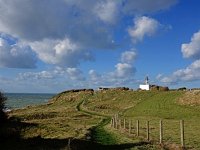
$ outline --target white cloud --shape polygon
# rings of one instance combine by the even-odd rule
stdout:
[[[190,65],[184,69],[181,69],[176,71],[170,76],[161,78],[161,82],[170,83],[176,83],[182,81],[191,81],[200,80],[200,60],[197,60],[195,61]]]
[[[53,79],[55,77],[54,74],[50,73],[52,72],[44,71],[40,71],[42,72],[31,72],[19,73],[18,78],[16,79],[21,80],[32,80],[47,79]]]
[[[115,17],[114,15],[110,15],[106,13],[108,8],[114,8],[115,3],[105,3],[106,7],[104,9],[104,16],[101,12],[101,19],[97,19],[98,16],[94,13],[93,14],[93,9],[97,4],[101,2],[100,0],[96,1],[87,0],[85,1],[75,0],[77,1],[65,0],[36,0],[32,1],[28,0],[22,0],[18,1],[8,0],[5,3],[5,0],[0,0],[0,31],[10,34],[22,40],[35,41],[41,41],[44,39],[62,39],[66,36],[70,39],[79,43],[83,46],[89,48],[110,48],[113,46],[112,39],[110,32],[108,32],[108,28],[110,30],[106,24],[104,25],[100,22],[105,22],[106,18],[108,23],[109,18]]]
[[[139,41],[142,41],[145,35],[146,36],[152,36],[158,29],[160,25],[161,24],[157,21],[155,19],[144,16],[136,18],[134,20],[134,26],[128,29],[128,32],[132,39],[133,43],[135,43]]]
[[[101,80],[102,76],[99,74],[94,70],[90,70],[89,72],[89,76],[90,80],[95,81],[93,82],[97,82]]]
[[[151,0],[147,1],[143,0],[139,1],[133,0],[83,0],[33,0],[21,0],[17,1],[9,0],[0,0],[0,32],[12,35],[27,45],[31,43],[31,45],[37,53],[40,59],[46,63],[59,65],[67,67],[75,67],[83,60],[89,60],[92,58],[88,54],[88,50],[95,49],[112,49],[116,47],[113,35],[113,29],[119,25],[117,21],[126,16],[131,14],[132,17],[140,12],[140,14],[166,9],[175,4],[176,0]],[[149,28],[145,29],[144,33],[132,33],[130,28],[131,36],[137,36],[140,40],[143,36],[151,34],[154,30]],[[149,18],[150,22],[154,25],[157,23],[153,19]],[[69,52],[71,48],[72,52]]]
[[[193,81],[200,80],[200,31],[196,32],[198,33],[194,33],[191,39],[191,42],[187,44],[182,44],[181,49],[184,58],[191,58],[195,59],[195,61],[187,67],[183,69],[180,69],[172,73],[173,74],[169,76],[165,76],[161,78],[160,77],[160,81],[166,83],[175,83],[173,84],[184,81],[189,81],[187,82]]]
[[[17,68],[34,68],[36,67],[36,63],[37,59],[36,58],[36,54],[32,51],[31,47],[28,46],[23,44],[24,43],[17,42],[19,43],[12,44],[10,45],[7,40],[9,40],[9,37],[7,36],[8,39],[5,39],[6,36],[4,35],[2,38],[0,35],[0,67]]]
[[[133,76],[135,72],[135,68],[131,65],[126,63],[119,63],[114,67],[116,67],[115,76],[121,78]]]
[[[55,67],[57,68],[48,71],[44,71],[46,70],[39,72],[31,72],[19,73],[18,77],[16,78],[19,80],[52,80],[61,78],[65,79],[64,78],[70,81],[71,80],[77,81],[81,81],[85,80],[85,79],[81,70],[77,68],[69,68],[63,69],[65,68]]]
[[[46,38],[58,39],[62,39],[66,36],[75,41],[75,40],[88,47],[94,47],[98,45],[98,47],[108,47],[113,46],[111,41],[113,40],[110,33],[111,28],[107,27],[107,23],[109,24],[130,13],[133,16],[139,12],[142,14],[156,11],[165,9],[175,4],[176,0],[139,0],[141,1],[135,0],[84,0],[55,0],[33,0],[35,1],[27,0],[14,1],[12,0],[0,0],[0,29],[1,31],[12,35],[20,39],[23,39],[31,41],[40,41]]]
[[[95,15],[96,13],[98,17],[103,21],[107,23],[113,24],[114,23],[115,23],[118,16],[118,12],[119,14],[117,3],[113,0],[107,0],[105,1],[101,1],[97,3],[94,9]]]
[[[132,51],[126,51],[121,54],[121,62],[126,63],[133,63],[135,60],[137,56],[136,52],[131,50]]]
[[[121,54],[121,63],[117,63],[115,66],[115,70],[113,71],[101,74],[98,73],[94,70],[90,70],[88,74],[89,74],[89,83],[94,86],[124,86],[130,84],[134,82],[134,77],[136,70],[132,63],[133,63],[136,58],[136,52],[132,50],[130,51],[126,51]]]
[[[67,68],[66,72],[70,79],[73,80],[78,80],[80,81],[83,80],[81,81],[85,80],[85,79],[82,74],[82,71],[80,69],[76,68]]]
[[[65,67],[75,67],[80,64],[81,61],[89,61],[93,60],[93,58],[89,52],[80,48],[76,43],[74,43],[67,38],[66,38],[62,40],[44,39],[43,41],[38,42],[34,42],[30,43],[30,44],[33,49],[38,55],[40,59],[46,63],[51,64],[57,65]]]
[[[191,38],[191,42],[187,44],[182,44],[182,52],[184,57],[187,58],[192,58],[199,59],[200,57],[200,31],[196,32],[198,33],[194,33],[193,37]]]
[[[158,74],[156,77],[157,80],[159,80],[164,76],[162,74]]]

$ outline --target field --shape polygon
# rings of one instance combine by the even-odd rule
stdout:
[[[3,129],[2,127],[0,133],[9,133],[1,144],[4,149],[131,149],[135,150],[144,149],[152,150],[161,149],[177,149],[180,145],[180,135],[179,120],[185,120],[185,140],[187,149],[200,149],[200,132],[199,128],[200,120],[200,107],[198,101],[198,96],[196,93],[191,103],[186,103],[188,92],[180,91],[170,91],[166,92],[150,91],[136,91],[108,90],[106,91],[99,91],[93,92],[89,91],[81,92],[64,92],[59,94],[51,99],[48,104],[39,106],[33,106],[26,108],[12,111],[9,115],[9,120]],[[132,135],[129,134],[123,130],[117,130],[110,127],[110,119],[117,113],[121,119],[132,120]],[[162,147],[157,143],[159,139],[159,122],[162,118],[163,122],[164,132],[164,144]],[[150,121],[150,137],[151,143],[145,140],[146,121]],[[140,137],[135,137],[135,126],[136,120],[140,120],[140,126],[141,130]],[[13,135],[17,135],[12,140]],[[13,144],[9,144],[11,141]]]

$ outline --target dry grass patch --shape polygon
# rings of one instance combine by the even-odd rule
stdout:
[[[187,91],[183,96],[178,99],[178,103],[182,105],[190,105],[191,106],[200,105],[200,90],[196,90],[192,91]]]

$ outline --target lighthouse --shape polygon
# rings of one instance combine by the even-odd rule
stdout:
[[[142,90],[150,90],[150,88],[149,79],[147,75],[145,78],[144,84],[140,84],[139,88]]]

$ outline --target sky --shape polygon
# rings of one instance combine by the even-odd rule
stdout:
[[[116,87],[123,86],[136,89],[144,82],[144,78],[148,76],[151,84],[166,86],[170,88],[177,88],[181,87],[194,88],[200,87],[200,0],[194,0],[106,0],[20,0],[0,0],[0,90],[5,92],[20,93],[55,93],[70,89],[81,88]]]

